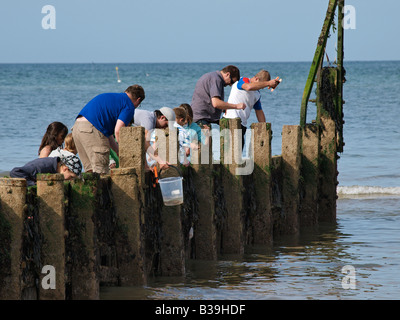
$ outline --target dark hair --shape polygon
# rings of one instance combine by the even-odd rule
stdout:
[[[176,107],[178,108],[174,108],[173,111],[175,112],[176,118],[182,118],[186,120],[187,116],[187,113],[185,109],[180,107]]]
[[[57,140],[58,135],[61,133],[63,134],[63,141],[68,133],[68,129],[63,123],[59,122],[52,122],[47,128],[46,132],[43,137],[39,148],[38,154],[40,154],[40,151],[47,145],[51,146],[51,150],[53,150],[57,149],[60,145],[58,145]]]
[[[157,119],[158,119],[162,116],[164,116],[161,112],[161,111],[157,109],[157,110],[154,111],[155,114]]]
[[[187,114],[188,122],[190,125],[193,121],[193,113],[192,109],[190,105],[186,103],[182,104],[178,107],[185,109]]]
[[[135,99],[140,98],[142,102],[145,98],[145,93],[143,88],[139,85],[135,85],[137,84],[130,86],[125,90],[126,93],[130,93],[132,97],[133,98]]]
[[[225,73],[230,73],[230,76],[233,80],[235,77],[237,81],[238,80],[240,79],[240,71],[236,66],[232,65],[227,65],[229,66],[224,67],[221,71]]]

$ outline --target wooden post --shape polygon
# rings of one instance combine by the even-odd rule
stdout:
[[[118,228],[120,229],[116,240],[118,255],[120,285],[142,285],[146,283],[147,279],[145,263],[145,257],[142,230],[142,224],[144,220],[142,209],[144,202],[145,175],[144,170],[146,158],[145,157],[145,131],[143,127],[127,127],[121,129],[120,136],[120,168],[111,170],[111,179],[112,183],[111,188],[113,196]]]
[[[139,174],[139,182],[142,187],[144,185],[145,177],[144,169],[146,160],[145,139],[145,131],[144,127],[138,126],[134,127],[130,126],[121,128],[120,135],[119,154],[120,168],[132,168],[136,169],[136,173]]]
[[[64,182],[64,178],[62,174],[37,174],[37,194],[39,202],[39,211],[40,227],[42,234],[42,255],[41,259],[42,263],[42,269],[47,266],[41,276],[41,282],[39,285],[39,299],[44,300],[65,300],[65,235],[64,217],[65,205]]]
[[[338,121],[337,116],[337,68],[324,68],[321,73],[321,77],[317,92],[317,124],[321,127],[320,140],[320,154],[319,158],[320,164],[319,202],[318,217],[319,221],[332,222],[336,222],[336,200],[337,196],[336,192],[337,180],[337,126],[336,122]]]
[[[217,232],[215,222],[215,206],[213,194],[214,190],[212,148],[212,141],[210,137],[209,143],[205,145],[201,145],[199,154],[207,154],[209,159],[202,159],[201,163],[196,164],[192,164],[195,173],[193,177],[197,196],[199,203],[198,221],[195,227],[194,233],[195,245],[195,251],[196,259],[212,260],[216,260],[218,255],[217,242]],[[204,152],[206,148],[209,152]]]
[[[255,244],[272,244],[272,212],[271,205],[272,201],[271,176],[272,165],[271,150],[271,143],[272,135],[270,123],[253,123],[251,127],[254,138],[254,148],[253,152],[254,166],[253,179],[257,206],[255,214],[252,218],[253,242]]]
[[[161,252],[160,256],[161,266],[161,274],[164,276],[179,276],[185,274],[185,263],[184,244],[183,239],[181,217],[182,205],[176,205],[174,206],[163,206],[161,210],[162,233],[161,244]],[[166,134],[165,146],[159,146],[160,149],[165,148],[166,159],[168,159],[170,164],[178,165],[178,150],[179,146],[177,129],[170,126]],[[174,177],[179,176],[179,173],[173,168],[169,168],[162,171],[160,178]]]
[[[88,299],[90,300],[99,299],[99,281],[96,272],[96,246],[95,213],[98,188],[99,174],[92,173],[84,173],[84,179],[77,179],[70,182],[69,209],[66,215],[66,223],[68,230],[68,236],[66,240],[68,257],[70,264],[70,298],[73,300],[81,300]]]
[[[227,214],[223,225],[222,246],[222,252],[226,254],[235,253],[244,253],[244,239],[243,216],[244,214],[242,188],[243,188],[243,176],[237,175],[237,171],[241,158],[241,154],[242,150],[239,146],[239,142],[242,138],[241,133],[241,123],[239,118],[234,119],[222,119],[220,122],[221,136],[221,166],[224,195]]]
[[[300,125],[303,129],[306,123],[307,106],[310,96],[317,71],[324,54],[327,39],[332,22],[333,21],[338,0],[330,0],[322,30],[320,35],[315,53],[306,83],[306,85],[304,90],[301,104]]]
[[[113,195],[115,212],[116,212],[118,233],[117,231],[116,247],[118,255],[118,259],[119,281],[122,286],[127,286],[142,285],[146,284],[147,278],[145,271],[144,244],[142,240],[142,203],[139,180],[141,174],[137,172],[135,168],[120,168],[111,170],[111,190]]]
[[[22,272],[21,263],[22,236],[23,228],[23,222],[25,218],[25,213],[27,186],[25,179],[20,179],[0,178],[0,258],[0,300],[17,300],[21,299],[21,276]]]
[[[302,195],[301,199],[300,218],[300,226],[313,226],[317,224],[318,207],[319,173],[319,150],[320,146],[319,135],[319,126],[315,124],[306,124],[305,128],[302,131],[302,155],[301,174],[302,180],[301,191]]]
[[[297,234],[299,230],[299,220],[298,216],[299,208],[299,184],[300,176],[301,156],[300,151],[301,131],[300,126],[294,125],[284,125],[282,133],[282,190],[283,206],[284,228],[283,233],[288,234]]]
[[[343,130],[344,121],[343,120],[343,85],[345,78],[344,76],[345,72],[343,64],[344,56],[344,29],[343,25],[344,11],[343,13],[345,0],[338,0],[338,23],[337,27],[338,31],[337,46],[337,99],[337,108],[339,124],[338,131],[337,152],[343,152],[344,145]]]

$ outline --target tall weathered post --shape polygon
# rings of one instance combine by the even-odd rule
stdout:
[[[69,290],[70,299],[75,300],[92,299],[99,299],[99,280],[97,275],[96,256],[97,251],[96,234],[96,204],[98,192],[99,175],[94,173],[84,173],[84,179],[77,179],[70,182],[69,205],[68,211],[66,214],[66,223],[68,230],[68,236],[66,240],[67,265],[70,273],[69,278],[70,279]]]
[[[222,249],[223,253],[244,253],[244,235],[243,218],[244,214],[242,190],[243,188],[243,177],[238,174],[238,169],[242,159],[242,150],[240,141],[242,140],[241,125],[240,117],[235,119],[220,119],[221,139],[221,149],[220,147],[221,161],[222,179],[224,191],[224,195],[227,215],[223,224]]]
[[[299,231],[299,219],[298,215],[299,209],[299,183],[300,179],[301,157],[300,151],[301,137],[301,130],[299,125],[284,125],[282,133],[282,190],[283,206],[284,228],[283,233],[288,234],[297,234]]]
[[[212,142],[211,137],[207,144],[200,145],[200,149],[196,155],[200,161],[195,161],[198,163],[193,163],[192,166],[194,170],[193,181],[195,187],[198,200],[201,205],[199,206],[198,219],[194,232],[196,259],[212,260],[216,260],[218,255],[217,240],[217,232],[215,222],[215,207],[213,191],[214,192],[213,168],[212,147]]]
[[[344,146],[345,145],[343,135],[344,116],[343,107],[344,102],[343,99],[343,85],[345,81],[345,70],[343,65],[344,59],[344,27],[343,25],[345,0],[338,0],[338,26],[337,49],[337,80],[338,78],[337,87],[337,108],[338,120],[339,124],[337,129],[338,131],[337,152],[343,152]]]
[[[142,208],[144,201],[144,184],[145,136],[143,127],[126,127],[121,129],[120,136],[120,168],[111,170],[111,176],[112,184],[111,189],[113,196],[116,215],[118,221],[117,226],[119,229],[117,243],[119,273],[120,285],[142,285],[146,283],[147,279],[145,264],[143,236],[142,233],[142,224],[144,219],[142,215]]]
[[[317,122],[321,128],[320,139],[320,173],[318,215],[319,221],[332,222],[336,222],[336,201],[337,195],[336,191],[337,181],[337,122],[342,120],[337,118],[337,68],[323,68],[318,84],[317,93]]]
[[[318,216],[319,178],[320,180],[319,171],[320,127],[315,124],[306,124],[302,132],[301,172],[301,203],[299,220],[302,227],[315,226],[318,221]]]
[[[185,274],[185,258],[183,237],[182,230],[182,218],[181,220],[182,205],[167,206],[163,206],[161,210],[161,229],[162,227],[160,262],[161,266],[161,274],[165,276],[179,276]],[[165,154],[167,160],[171,165],[179,166],[178,153],[179,146],[178,139],[178,133],[176,127],[170,126],[166,131],[165,143],[160,143],[158,147],[161,154]],[[170,167],[162,171],[160,178],[174,177],[179,176],[179,172],[175,169]]]
[[[65,300],[65,230],[64,218],[65,214],[65,202],[64,179],[63,175],[59,174],[37,174],[37,193],[39,204],[39,210],[40,228],[42,235],[41,261],[47,273],[42,274],[41,283],[39,286],[39,299],[44,300]]]
[[[271,147],[272,132],[270,123],[253,123],[251,127],[254,138],[254,147],[252,156],[254,160],[254,170],[253,174],[254,188],[256,196],[257,207],[253,218],[252,216],[253,242],[255,244],[271,244],[272,242],[273,229],[272,224],[272,211],[271,207],[272,201],[272,196],[271,181],[272,183],[271,172],[272,168]]]
[[[311,127],[306,127],[307,106],[314,82],[317,82],[317,99],[315,100],[317,104],[317,117],[316,122],[318,131],[320,146],[318,160],[318,170],[319,174],[318,189],[318,196],[314,197],[315,191],[313,188],[306,196],[304,208],[309,211],[311,209],[310,205],[314,198],[318,198],[317,205],[317,215],[319,221],[323,221],[336,222],[336,200],[337,196],[336,192],[337,180],[337,152],[342,152],[344,144],[343,139],[343,87],[345,71],[343,67],[344,52],[343,47],[344,30],[343,25],[344,11],[344,0],[330,0],[322,30],[318,42],[314,57],[304,91],[301,105],[300,124],[303,131],[304,143],[307,143],[307,132]],[[337,27],[338,31],[337,42],[337,67],[323,67],[323,59],[325,52],[327,40],[329,36],[329,31],[333,23],[336,9],[338,9],[338,20]],[[303,156],[304,162],[310,164],[315,168],[317,164],[313,164],[309,157],[315,157],[315,151],[308,150],[309,154]],[[310,187],[315,181],[315,173],[313,172],[308,177],[304,176],[306,182]],[[312,222],[306,212],[304,222],[308,224],[316,222],[314,216],[314,222]],[[307,147],[303,145],[303,150],[307,150]],[[307,174],[303,169],[302,175]],[[315,207],[311,210],[316,211]]]
[[[306,123],[307,111],[307,107],[311,93],[314,82],[324,56],[325,50],[330,28],[334,19],[336,9],[338,0],[330,0],[321,33],[318,39],[317,47],[314,56],[304,90],[301,103],[300,121],[300,125],[303,129]]]
[[[21,275],[22,271],[21,266],[21,257],[22,241],[23,223],[25,216],[26,197],[27,187],[25,179],[18,179],[0,178],[0,300],[6,299],[13,300],[17,300],[21,299]]]

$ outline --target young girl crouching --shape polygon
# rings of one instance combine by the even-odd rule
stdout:
[[[82,171],[82,165],[79,159],[76,155],[73,155],[65,157],[64,156],[58,157],[54,157],[38,158],[29,162],[21,167],[17,167],[13,168],[10,172],[10,177],[15,178],[22,178],[26,179],[28,187],[32,186],[36,184],[36,175],[40,173],[48,173],[53,174],[58,173],[63,174],[65,180],[70,180],[79,177]]]

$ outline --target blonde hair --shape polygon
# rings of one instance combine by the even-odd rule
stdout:
[[[65,138],[64,143],[64,149],[71,152],[75,154],[77,154],[77,151],[76,146],[73,139],[72,134],[73,133],[69,133]]]
[[[261,70],[254,76],[260,79],[262,81],[269,81],[271,78],[270,73],[266,70],[263,69]]]

